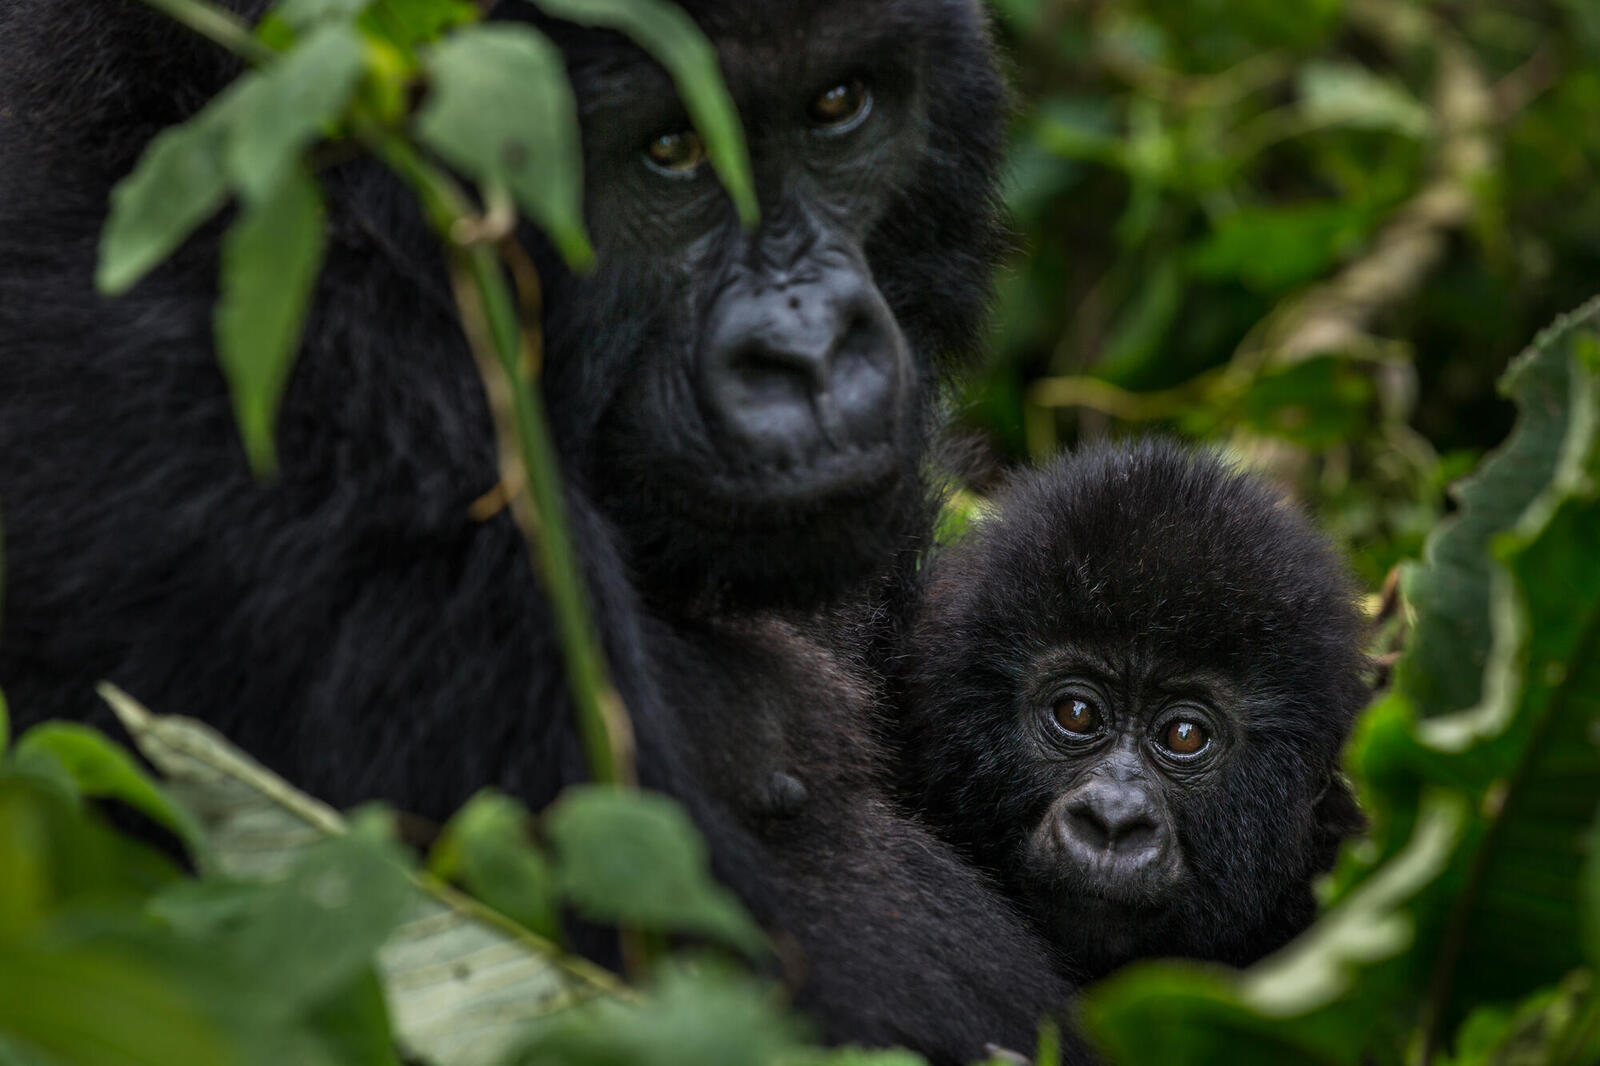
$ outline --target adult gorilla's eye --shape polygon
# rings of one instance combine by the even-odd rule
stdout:
[[[1174,755],[1187,756],[1197,754],[1209,744],[1210,736],[1205,727],[1198,722],[1188,719],[1177,719],[1168,725],[1160,742],[1163,748]]]
[[[871,93],[860,79],[851,79],[819,93],[808,105],[808,118],[815,127],[832,132],[840,132],[854,127],[865,117],[871,107]]]
[[[1075,736],[1085,737],[1097,733],[1101,727],[1101,716],[1095,705],[1076,697],[1067,697],[1054,706],[1053,716],[1058,726],[1064,731]]]
[[[705,146],[699,135],[690,129],[661,135],[651,142],[646,151],[647,159],[653,168],[670,176],[683,177],[694,173],[707,158]]]

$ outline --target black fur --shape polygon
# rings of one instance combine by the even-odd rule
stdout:
[[[1267,486],[1212,457],[1158,441],[1091,449],[1013,479],[996,498],[998,514],[933,562],[919,620],[909,637],[902,725],[907,795],[941,831],[1024,901],[1081,974],[1096,976],[1134,957],[1180,955],[1244,964],[1283,944],[1311,920],[1313,876],[1330,867],[1338,843],[1362,823],[1337,769],[1340,749],[1367,697],[1364,623],[1346,570],[1325,540]],[[1063,808],[1062,797],[1094,780],[1118,803],[1136,803],[1131,870],[1109,856],[1099,818]],[[1186,766],[1154,749],[1176,699],[1211,717],[1217,748],[1200,767]],[[1051,725],[1054,709],[1082,675],[1111,726],[1081,739]],[[1067,847],[1085,816],[1094,847]]]
[[[991,205],[1004,104],[981,15],[967,0],[808,4],[701,0],[686,6],[713,38],[749,129],[765,222],[746,235],[713,181],[651,183],[639,150],[683,118],[665,75],[619,37],[553,24],[584,108],[588,217],[601,265],[587,278],[569,275],[530,234],[547,292],[545,389],[579,550],[613,675],[635,723],[642,781],[683,801],[709,840],[717,873],[806,958],[799,998],[834,1040],[904,1041],[945,1062],[976,1055],[985,1040],[1026,1047],[1033,1017],[1061,995],[1040,946],[1012,926],[1001,903],[922,829],[892,813],[874,783],[855,771],[794,773],[784,744],[848,744],[826,707],[787,697],[778,732],[746,734],[747,708],[718,655],[694,657],[696,617],[734,605],[815,604],[885,569],[924,526],[925,493],[917,475],[939,364],[971,347],[998,241]],[[238,70],[234,61],[131,0],[0,1],[0,496],[9,550],[0,678],[22,723],[50,716],[104,719],[90,685],[107,677],[161,712],[201,716],[298,785],[339,805],[379,796],[426,817],[442,818],[482,784],[495,783],[539,807],[583,773],[551,621],[522,541],[505,514],[477,523],[467,508],[497,480],[492,434],[436,249],[402,189],[375,163],[349,163],[325,174],[331,246],[279,424],[280,478],[260,485],[248,474],[210,341],[219,221],[121,299],[101,299],[90,283],[108,193],[155,131],[190,114]],[[905,349],[907,388],[880,449],[887,461],[835,478],[829,460],[758,464],[718,442],[690,393],[718,296],[787,247],[805,268],[877,287]],[[878,126],[860,142],[823,141],[793,127],[809,95],[859,73],[878,76]],[[709,769],[730,757],[795,777],[800,790],[769,776],[766,814],[727,792]],[[822,188],[826,209],[795,200]]]

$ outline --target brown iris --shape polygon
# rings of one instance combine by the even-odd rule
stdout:
[[[1100,730],[1101,720],[1099,712],[1093,705],[1081,699],[1068,697],[1057,704],[1053,712],[1055,720],[1061,729],[1071,734],[1082,736],[1090,735]]]
[[[658,136],[647,148],[648,158],[658,169],[675,174],[688,174],[697,169],[706,159],[706,149],[699,135],[689,129]]]
[[[815,97],[808,106],[808,117],[816,127],[838,127],[847,125],[863,113],[870,99],[868,91],[860,79],[851,79],[826,90]]]
[[[1209,735],[1203,726],[1193,720],[1181,719],[1173,722],[1167,727],[1163,740],[1163,745],[1168,751],[1178,755],[1194,755],[1205,747],[1209,739]]]

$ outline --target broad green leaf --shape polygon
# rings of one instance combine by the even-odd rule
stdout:
[[[528,812],[511,798],[491,790],[479,793],[449,821],[431,851],[429,866],[433,873],[448,880],[460,880],[473,894],[510,918],[545,937],[556,939],[560,932],[555,877],[545,856],[535,849],[527,838]]]
[[[647,990],[643,1001],[637,1007],[603,999],[554,1016],[534,1027],[521,1052],[509,1058],[505,1066],[542,1066],[554,1063],[585,1063],[608,1066],[749,1066],[793,1061],[799,1038],[796,1018],[782,1011],[779,1000],[765,983],[746,974],[708,964],[693,967],[668,965]]]
[[[647,929],[703,935],[757,958],[769,951],[764,936],[731,893],[711,879],[706,844],[681,808],[665,796],[604,786],[569,788],[546,813],[546,834],[556,854],[557,875],[564,893],[586,918]]]
[[[1583,371],[1579,350],[1600,335],[1599,297],[1543,333],[1508,369],[1500,389],[1516,401],[1521,415],[1509,439],[1453,490],[1461,509],[1428,539],[1422,564],[1406,570],[1404,588],[1418,618],[1408,649],[1396,672],[1396,684],[1412,697],[1424,716],[1458,710],[1478,702],[1491,639],[1488,544],[1493,535],[1512,528],[1556,475],[1559,467],[1592,446],[1599,418],[1594,373]]]
[[[561,52],[543,36],[527,26],[498,24],[464,28],[429,50],[425,59],[432,86],[416,127],[421,139],[448,162],[487,186],[508,188],[524,212],[548,233],[565,260],[581,269],[594,258],[582,220],[582,166],[576,108]]]
[[[276,471],[274,435],[276,417],[298,347],[301,327],[319,269],[324,243],[323,214],[318,189],[310,176],[293,169],[271,193],[248,207],[227,233],[222,250],[221,294],[214,318],[218,356],[229,385],[236,420],[253,469],[261,476]]]
[[[342,114],[361,77],[365,54],[359,34],[350,25],[334,23],[316,29],[277,62],[263,70],[245,76],[237,84],[235,105],[231,114],[225,159],[230,180],[246,200],[259,201],[278,195],[301,165],[300,155]]]
[[[1203,279],[1237,279],[1247,288],[1266,295],[1276,295],[1320,276],[1342,257],[1360,245],[1376,216],[1359,203],[1341,202],[1247,208],[1218,218],[1213,233],[1187,255],[1188,268]]]
[[[133,172],[112,189],[108,219],[101,238],[95,284],[102,293],[114,295],[124,292],[176,249],[202,223],[222,207],[228,197],[228,181],[224,158],[230,113],[238,98],[232,89],[217,98],[190,121],[162,132],[150,142]]]
[[[709,158],[746,226],[755,225],[758,215],[747,148],[736,108],[720,76],[715,49],[688,15],[667,0],[530,0],[551,17],[586,26],[602,27],[623,32],[661,64],[672,78],[693,123],[705,141]]]
[[[119,800],[138,810],[178,836],[190,850],[199,851],[205,846],[198,825],[189,813],[165,795],[127,751],[90,726],[77,723],[56,721],[39,724],[20,737],[15,754],[19,760],[46,755],[54,759],[85,796]]]

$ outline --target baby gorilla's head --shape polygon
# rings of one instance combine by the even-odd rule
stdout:
[[[1340,749],[1367,698],[1364,624],[1347,571],[1328,543],[1266,484],[1169,442],[1092,449],[1015,479],[997,496],[998,514],[932,562],[922,613],[909,641],[904,735],[910,797],[940,829],[996,874],[1057,942],[1072,968],[1092,978],[1138,956],[1181,955],[1242,964],[1275,949],[1305,926],[1314,913],[1310,882],[1331,863],[1339,841],[1360,827],[1360,816],[1337,771]]]

